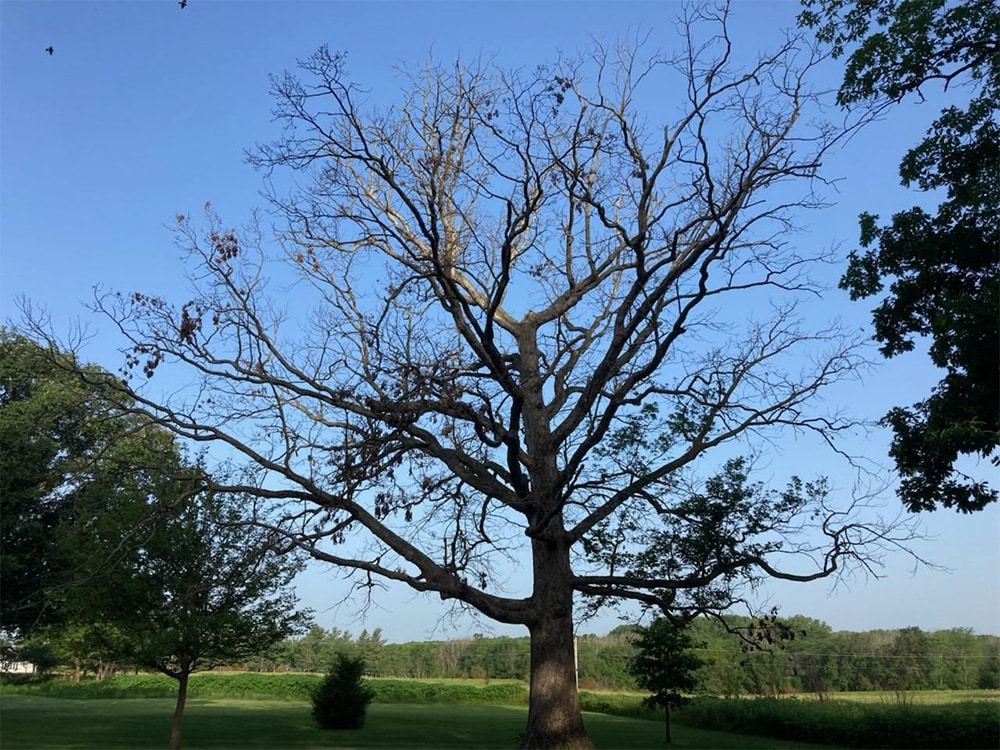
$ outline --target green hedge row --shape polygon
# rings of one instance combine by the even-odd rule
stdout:
[[[411,680],[377,679],[368,681],[375,693],[374,701],[381,703],[513,705],[526,705],[528,700],[527,686],[520,683],[499,683],[482,686],[474,684],[423,682]],[[208,673],[192,674],[189,685],[189,696],[193,698],[223,698],[309,701],[312,692],[320,683],[321,675],[296,673]],[[5,684],[4,691],[73,699],[169,698],[176,695],[176,681],[160,674],[115,675],[100,681],[90,681],[77,683],[55,679],[32,681],[28,684]],[[634,695],[580,692],[582,710],[631,717],[649,718],[657,715],[641,705],[641,699]]]
[[[379,680],[369,681],[375,693],[374,701],[384,703],[426,703],[459,704],[527,705],[528,693],[526,685],[516,683],[501,683],[483,686],[467,685],[452,683],[428,683],[404,680]]]
[[[526,705],[528,698],[527,686],[520,683],[497,683],[487,685],[427,682],[397,679],[377,679],[368,681],[375,693],[374,701],[382,703]],[[222,698],[309,701],[312,692],[320,683],[321,675],[297,673],[220,673],[208,672],[192,674],[189,685],[189,696],[193,698]],[[176,682],[162,674],[114,675],[103,680],[76,683],[53,679],[22,685],[5,684],[4,691],[74,699],[168,698],[176,695]],[[582,710],[632,717],[648,717],[656,714],[642,707],[638,696],[580,691]]]
[[[636,695],[609,693],[594,693],[586,691],[580,691],[581,709],[585,711],[609,714],[629,718],[652,719],[662,719],[662,713],[649,708],[642,705],[642,698]]]
[[[207,673],[195,673],[190,677],[188,696],[194,698],[261,698],[283,700],[308,700],[314,687],[319,683],[321,676],[312,674]],[[176,696],[177,682],[165,675],[141,673],[133,675],[116,675],[104,679],[76,683],[65,680],[51,680],[31,685],[5,686],[4,692],[25,692],[30,694],[72,699],[170,698]]]
[[[189,684],[189,698],[261,699],[307,701],[322,679],[322,675],[294,673],[219,673],[208,672],[192,674]],[[387,703],[525,705],[528,697],[526,685],[515,683],[501,683],[484,686],[422,682],[403,680],[370,680],[376,702]],[[63,680],[50,680],[26,684],[6,684],[3,691],[73,699],[169,698],[176,695],[177,682],[161,674],[115,675],[104,680],[75,683]]]
[[[864,703],[849,701],[823,701],[769,698],[736,699],[697,697],[676,713],[676,720],[689,726],[761,736],[777,739],[840,745],[856,748],[928,748],[955,749],[1000,747],[1000,705],[995,701],[969,701],[941,705],[921,704]]]

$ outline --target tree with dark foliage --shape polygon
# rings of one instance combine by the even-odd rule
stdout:
[[[336,653],[334,661],[324,679],[312,697],[312,714],[319,726],[325,729],[344,729],[355,730],[363,728],[367,712],[367,708],[373,697],[373,690],[363,682],[365,663],[362,657],[352,657],[342,653]]]
[[[118,636],[111,645],[118,660],[160,672],[178,681],[178,692],[171,728],[171,750],[181,747],[181,726],[191,673],[256,656],[304,627],[309,614],[298,611],[291,581],[302,565],[298,556],[278,554],[272,534],[256,524],[245,498],[218,496],[175,485],[175,494],[158,497],[153,508],[137,511],[152,516],[149,530],[140,541],[120,538],[135,526],[127,520],[110,514],[76,531],[76,539],[82,549],[119,547],[126,550],[112,570],[95,578],[92,585],[70,590],[67,605],[78,621],[112,624]],[[84,554],[81,567],[92,557]]]
[[[702,665],[702,661],[692,650],[696,645],[683,625],[675,624],[665,617],[656,618],[648,627],[638,627],[634,644],[638,652],[630,663],[629,670],[641,689],[653,694],[643,700],[644,704],[663,708],[665,713],[665,735],[667,744],[672,743],[670,726],[671,708],[682,706],[686,699],[683,693],[692,691],[696,684],[694,673]]]
[[[920,338],[930,339],[930,359],[945,375],[927,398],[909,407],[896,406],[882,420],[894,433],[890,452],[901,477],[898,493],[906,508],[916,512],[941,506],[971,513],[997,500],[997,490],[963,472],[957,462],[965,455],[1000,460],[1000,167],[1000,8],[994,0],[880,0],[865,3],[840,0],[803,0],[802,24],[816,28],[819,39],[832,45],[836,56],[850,53],[838,100],[845,108],[868,102],[894,103],[940,83],[956,102],[942,109],[923,140],[906,154],[899,167],[903,185],[925,191],[943,191],[945,198],[934,214],[918,206],[896,213],[888,224],[879,225],[876,213],[861,215],[861,251],[853,253],[841,284],[856,299],[883,295],[873,314],[875,336],[886,358],[912,351]]]
[[[62,621],[61,602],[65,590],[79,584],[82,576],[70,556],[79,552],[63,538],[77,525],[121,505],[133,507],[155,494],[167,478],[191,473],[182,466],[173,435],[152,425],[151,420],[128,413],[118,393],[112,396],[117,378],[95,366],[81,364],[67,351],[48,347],[13,330],[0,327],[0,590],[0,629],[18,638],[26,637],[35,629]],[[93,552],[105,555],[103,567],[113,566],[117,547]]]

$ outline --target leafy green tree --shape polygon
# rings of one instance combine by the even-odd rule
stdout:
[[[329,638],[333,633],[328,633],[323,627],[313,624],[303,636],[290,642],[287,654],[289,666],[293,669],[301,671],[320,672],[324,670],[324,665],[329,665],[333,660],[332,643]]]
[[[423,647],[418,643],[404,644],[402,656],[402,664],[408,675],[417,678],[423,678],[434,674],[436,660],[430,650]]]
[[[853,252],[841,285],[855,299],[885,294],[873,314],[875,336],[885,357],[913,351],[917,338],[930,338],[929,359],[945,374],[927,398],[909,407],[894,407],[882,420],[894,432],[890,452],[902,479],[897,494],[911,511],[932,510],[938,505],[966,512],[979,510],[997,499],[997,490],[963,472],[956,463],[964,456],[994,457],[1000,444],[1000,305],[1000,170],[1000,124],[1000,8],[994,0],[875,0],[867,3],[844,0],[804,0],[800,23],[815,28],[820,39],[831,44],[835,55],[848,55],[838,102],[846,107],[875,100],[891,103],[922,92],[934,83],[942,83],[952,99],[929,128],[925,138],[903,157],[899,174],[905,186],[945,195],[934,213],[918,206],[896,213],[888,224],[878,224],[878,215],[866,212],[860,217],[862,251]]]
[[[37,636],[26,640],[18,649],[18,659],[31,663],[37,672],[44,675],[56,668],[61,662],[57,649],[45,639]]]
[[[356,647],[359,655],[364,662],[365,666],[369,673],[378,674],[381,662],[382,650],[385,645],[382,635],[382,628],[376,628],[370,633],[364,628],[357,638],[356,643]]]
[[[328,631],[317,625],[312,625],[304,635],[299,638],[288,640],[284,645],[284,658],[287,665],[297,671],[324,672],[334,660],[337,654],[344,654],[350,656],[362,656],[368,665],[373,664],[378,657],[382,645],[380,629],[376,629],[375,633],[370,635],[364,630],[355,642],[348,631],[342,631],[335,627]]]
[[[825,622],[799,615],[795,615],[786,619],[787,626],[796,634],[796,638],[785,645],[792,671],[792,681],[796,688],[817,694],[820,698],[825,698],[833,687],[836,678],[836,674],[832,652],[832,630]]]
[[[120,656],[122,652],[120,641],[122,637],[119,631],[110,623],[98,622],[71,621],[50,625],[36,631],[32,638],[49,643],[59,657],[60,663],[71,668],[74,680],[78,681],[90,673],[98,679],[102,679],[116,669],[135,668],[134,664],[123,661]]]
[[[976,688],[978,673],[983,660],[983,653],[980,640],[970,628],[953,628],[927,634],[928,648],[932,656],[925,688],[955,690]]]
[[[675,624],[665,617],[656,618],[648,627],[638,627],[635,643],[638,652],[629,665],[629,669],[641,689],[652,692],[643,702],[650,706],[658,706],[664,708],[666,743],[671,744],[670,714],[671,707],[678,707],[686,700],[682,693],[692,691],[696,685],[694,673],[701,665],[701,659],[691,650],[695,644],[684,626]]]
[[[982,640],[982,659],[980,663],[977,688],[988,689],[995,690],[1000,689],[1000,638],[993,636],[979,636]]]
[[[634,635],[634,628],[629,625],[627,631],[612,633],[604,637],[584,636],[579,639],[578,650],[579,678],[581,687],[622,690],[634,690],[636,686],[628,666],[635,653],[635,648],[632,642]]]
[[[909,627],[897,631],[891,645],[885,650],[891,667],[888,688],[899,691],[922,689],[929,687],[928,680],[931,670],[931,662],[928,636],[919,627]]]
[[[181,486],[173,494],[156,497],[156,522],[138,544],[120,537],[131,528],[113,517],[79,530],[76,537],[80,544],[126,547],[126,553],[117,561],[114,570],[101,576],[92,587],[75,589],[67,605],[79,621],[112,623],[120,637],[112,644],[119,659],[166,674],[179,682],[171,730],[171,748],[179,749],[189,676],[194,672],[258,655],[305,625],[308,614],[296,610],[296,599],[289,585],[303,564],[296,556],[277,553],[272,532],[256,523],[246,497],[222,496]]]
[[[78,567],[81,550],[63,538],[76,525],[95,522],[112,505],[140,508],[166,477],[181,470],[173,435],[124,410],[119,395],[112,400],[113,376],[92,365],[82,365],[69,353],[49,348],[10,329],[0,327],[0,589],[0,628],[22,638],[35,629],[61,622],[60,602],[66,589],[81,583]],[[113,565],[118,547],[86,549],[87,554],[101,558],[104,569]],[[87,575],[94,575],[101,566],[94,560]]]

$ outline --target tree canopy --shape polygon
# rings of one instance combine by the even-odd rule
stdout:
[[[188,675],[194,671],[258,654],[294,633],[304,619],[288,586],[301,565],[301,556],[278,553],[281,539],[255,521],[254,504],[241,497],[216,496],[206,491],[208,478],[203,469],[187,461],[174,435],[133,410],[116,377],[94,366],[80,365],[72,355],[5,328],[0,331],[0,434],[2,441],[2,514],[3,630],[19,638],[61,633],[63,642],[74,641],[80,649],[99,652],[102,658],[158,670],[180,681],[171,745],[178,748]]]
[[[63,534],[115,507],[136,507],[155,495],[165,481],[183,471],[173,434],[154,427],[149,419],[127,412],[119,394],[112,398],[114,377],[97,367],[79,364],[70,353],[45,346],[9,328],[0,329],[0,587],[0,627],[14,635],[23,635],[33,628],[59,621],[62,592],[80,579],[70,556],[82,551],[64,543]],[[109,565],[117,554],[116,548],[86,550]]]
[[[637,652],[630,663],[629,670],[640,688],[653,694],[643,700],[645,704],[664,708],[666,743],[671,743],[670,718],[670,708],[682,705],[685,699],[683,692],[692,692],[696,685],[695,672],[702,664],[702,660],[692,649],[697,645],[684,626],[675,624],[665,617],[656,618],[649,626],[638,628],[634,644]]]
[[[910,407],[896,406],[882,420],[894,433],[890,451],[902,480],[897,494],[911,511],[928,510],[941,506],[972,513],[997,499],[997,490],[961,469],[962,456],[997,457],[1000,440],[1000,224],[997,208],[1000,203],[1000,123],[1000,9],[993,0],[884,0],[856,4],[841,0],[803,0],[802,24],[816,28],[819,39],[832,44],[835,56],[848,55],[838,102],[847,107],[873,101],[893,103],[941,83],[950,100],[928,129],[926,137],[902,158],[899,175],[905,187],[944,193],[935,213],[919,206],[895,213],[889,223],[880,225],[876,212],[861,215],[861,251],[853,252],[841,285],[855,299],[882,296],[873,313],[874,335],[885,357],[912,351],[920,338],[930,339],[929,359],[945,373],[931,395]]]
[[[804,582],[875,564],[883,552],[903,546],[911,533],[873,517],[862,494],[836,494],[820,479],[782,476],[773,490],[753,479],[753,456],[789,429],[829,446],[855,423],[814,401],[830,385],[852,377],[862,359],[853,334],[825,321],[809,326],[796,301],[817,291],[809,268],[827,259],[793,245],[795,214],[818,205],[814,190],[823,156],[866,118],[830,125],[814,117],[819,100],[807,80],[824,56],[794,34],[772,51],[740,61],[732,53],[725,7],[686,10],[679,54],[662,54],[631,43],[603,46],[532,69],[507,70],[488,62],[429,63],[408,73],[402,102],[380,109],[348,74],[345,56],[322,49],[273,83],[282,136],[256,150],[250,159],[272,177],[270,203],[282,225],[272,243],[259,221],[237,230],[209,211],[203,224],[178,216],[178,239],[190,254],[194,293],[176,302],[146,291],[100,293],[96,302],[128,340],[126,403],[187,440],[219,443],[248,460],[247,480],[213,483],[212,491],[265,499],[284,515],[272,528],[311,556],[356,572],[362,591],[390,579],[462,604],[500,622],[525,624],[531,636],[531,694],[526,747],[588,746],[573,677],[574,604],[629,601],[670,610],[682,619],[744,602],[746,588],[769,576]],[[164,401],[143,387],[143,380],[177,367],[200,382]],[[530,592],[511,591],[511,563],[530,570]],[[665,92],[676,92],[676,107],[655,107]],[[275,283],[295,291],[275,298]]]
[[[75,529],[74,540],[81,546],[124,549],[112,569],[99,572],[88,586],[74,588],[66,606],[76,621],[96,625],[98,639],[110,629],[111,638],[104,641],[106,650],[120,661],[159,671],[178,681],[178,693],[171,734],[171,748],[180,748],[180,733],[189,675],[198,671],[260,655],[303,628],[309,613],[299,611],[291,582],[303,565],[300,556],[279,553],[273,533],[254,522],[253,503],[239,497],[217,496],[176,485],[174,494],[156,498],[151,527],[141,540],[130,539],[133,524],[110,512],[98,523]],[[80,565],[86,571],[87,557]]]

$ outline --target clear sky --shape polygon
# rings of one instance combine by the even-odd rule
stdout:
[[[349,71],[381,100],[393,102],[402,84],[394,71],[397,65],[420,63],[430,51],[439,58],[488,55],[509,66],[530,66],[586,45],[590,36],[606,41],[647,30],[657,46],[672,49],[679,4],[671,2],[217,2],[190,0],[184,10],[173,0],[86,1],[0,0],[0,308],[3,318],[17,320],[16,299],[22,295],[51,313],[56,330],[67,332],[76,320],[96,334],[83,352],[86,358],[116,371],[121,361],[110,327],[86,309],[94,285],[180,296],[184,288],[183,268],[168,228],[176,214],[195,214],[208,199],[228,223],[240,223],[252,206],[260,206],[261,177],[244,163],[244,150],[278,135],[271,119],[268,76],[291,68],[322,44],[349,52]],[[1000,509],[995,507],[971,517],[942,511],[920,517],[930,541],[919,543],[917,552],[951,571],[916,568],[903,556],[888,559],[883,578],[801,586],[770,586],[765,593],[786,614],[800,613],[824,620],[836,629],[973,627],[979,633],[1000,633]],[[830,158],[825,175],[843,179],[826,197],[837,205],[802,218],[808,243],[854,248],[858,213],[867,209],[887,216],[920,200],[899,186],[895,166],[907,146],[916,142],[934,114],[934,102],[902,104]],[[300,594],[325,627],[382,629],[393,641],[489,632],[489,623],[440,620],[446,611],[431,597],[391,588],[362,616],[349,604],[334,606],[347,592],[335,573],[314,567],[300,581]],[[861,384],[835,394],[857,415],[876,419],[892,405],[912,403],[925,395],[937,376],[920,356],[915,355],[877,367]],[[796,1],[740,0],[732,13],[737,50],[750,54],[767,47],[781,28],[794,25]],[[861,327],[867,324],[868,303],[853,303],[835,288],[823,298],[827,311]],[[877,430],[859,439],[854,448],[884,461],[888,435]],[[772,460],[811,464],[812,457],[793,445]],[[619,623],[612,617],[582,625],[581,632],[604,632]],[[828,66],[829,86],[837,84],[837,66]],[[833,476],[834,484],[850,485],[850,478]],[[517,628],[493,631],[521,635]]]

